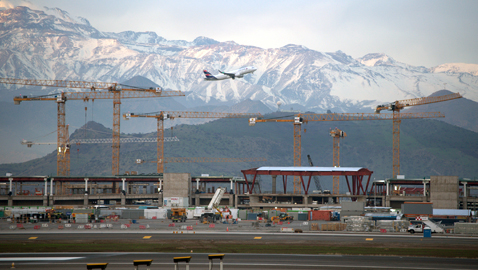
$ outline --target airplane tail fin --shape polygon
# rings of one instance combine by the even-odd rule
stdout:
[[[211,73],[206,70],[203,70],[204,73],[206,77],[206,79],[215,79],[215,78]]]

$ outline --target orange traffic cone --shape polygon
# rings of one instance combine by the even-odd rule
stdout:
[[[15,268],[14,263],[13,261],[12,264],[11,268]]]
[[[198,222],[196,220],[196,225],[198,225]]]
[[[229,231],[228,228],[228,226],[226,231],[228,232]]]

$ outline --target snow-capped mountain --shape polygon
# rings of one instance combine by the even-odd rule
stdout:
[[[459,92],[471,100],[478,101],[478,64],[445,64],[430,68],[413,66],[401,63],[384,54],[369,54],[356,60],[342,51],[324,53],[312,50],[300,45],[289,45],[279,48],[266,49],[238,44],[232,41],[221,42],[205,37],[199,37],[192,41],[168,40],[152,32],[131,32],[112,33],[96,30],[85,18],[76,18],[59,9],[32,10],[26,6],[0,11],[0,77],[92,81],[124,81],[139,75],[149,79],[165,88],[181,90],[188,93],[182,102],[189,106],[220,104],[232,105],[246,99],[260,101],[275,111],[279,100],[285,108],[292,107],[296,110],[323,112],[329,109],[336,112],[370,111],[375,105],[396,100],[423,97],[445,88],[454,92]],[[235,69],[247,65],[257,66],[257,71],[241,79],[212,82],[203,80],[203,70],[207,69],[213,74],[220,70]],[[14,89],[15,85],[4,88]]]

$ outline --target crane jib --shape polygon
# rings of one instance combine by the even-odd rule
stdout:
[[[83,100],[85,101],[97,99],[114,99],[114,92],[110,91],[96,91],[94,92],[67,92],[53,96],[40,96],[36,97],[22,96],[13,97],[15,102],[28,101],[49,100],[56,101],[61,94],[68,100]],[[148,91],[120,91],[121,95],[120,98],[147,98],[164,97],[181,96],[185,95],[180,91],[168,91],[156,92],[153,90]]]

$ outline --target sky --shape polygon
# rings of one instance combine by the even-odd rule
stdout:
[[[57,7],[66,11],[71,15],[83,17],[90,21],[91,25],[100,31],[111,32],[134,31],[152,31],[169,40],[184,40],[191,41],[201,35],[220,41],[234,41],[239,44],[256,46],[263,48],[277,48],[290,44],[302,45],[321,52],[334,52],[340,50],[356,59],[370,53],[384,53],[398,61],[412,65],[430,67],[446,63],[469,63],[478,64],[478,0],[329,0],[259,1],[253,0],[231,1],[201,1],[125,0],[77,1],[55,0],[12,0],[8,1],[0,0],[0,7],[7,6],[26,5],[30,7]]]

